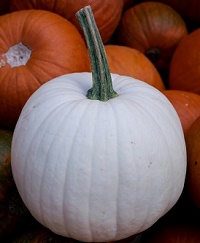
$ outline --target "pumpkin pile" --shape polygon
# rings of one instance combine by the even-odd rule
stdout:
[[[200,2],[193,0],[180,1],[162,0],[149,1],[141,0],[111,0],[107,1],[93,0],[79,1],[13,0],[2,0],[0,4],[0,241],[9,243],[34,242],[90,242],[149,243],[164,242],[173,243],[200,242],[200,148],[200,52],[199,48],[200,30]]]

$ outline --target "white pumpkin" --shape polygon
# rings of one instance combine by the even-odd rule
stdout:
[[[186,157],[185,142],[181,125],[179,118],[174,108],[165,96],[155,88],[141,81],[128,77],[111,74],[114,90],[119,95],[106,101],[87,99],[86,94],[93,82],[91,73],[74,73],[55,78],[41,86],[28,100],[21,113],[14,132],[11,151],[13,176],[20,194],[25,204],[35,218],[43,225],[60,235],[87,242],[102,242],[119,240],[141,232],[153,225],[156,221],[172,208],[181,195],[184,185],[186,169]]]

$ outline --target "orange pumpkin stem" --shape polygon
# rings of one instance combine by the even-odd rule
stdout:
[[[86,41],[89,53],[92,72],[93,83],[93,87],[88,90],[87,97],[90,99],[98,100],[102,101],[106,101],[117,96],[117,93],[113,90],[112,80],[108,64],[104,47],[99,31],[96,24],[92,10],[90,6],[86,6],[77,12],[76,16],[83,31]]]

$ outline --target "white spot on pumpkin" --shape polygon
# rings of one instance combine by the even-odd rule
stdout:
[[[8,64],[12,67],[16,67],[24,65],[26,65],[26,64],[30,58],[31,52],[31,50],[24,45],[21,42],[15,45],[10,47],[8,51],[2,55],[2,56],[6,57],[7,61]]]
[[[0,61],[0,68],[5,66],[5,62],[2,58]]]

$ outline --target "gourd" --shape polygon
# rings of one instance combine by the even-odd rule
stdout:
[[[164,3],[170,6],[176,10],[184,19],[190,23],[192,22],[194,25],[194,22],[198,26],[200,22],[200,14],[199,16],[200,8],[199,1],[197,0],[185,0],[180,2],[179,0],[155,0]]]
[[[143,81],[151,85],[159,90],[165,90],[165,87],[162,79],[159,73],[155,67],[149,59],[142,53],[136,49],[125,46],[115,45],[109,44],[111,45],[105,45],[105,49],[107,57],[108,64],[111,72],[116,73],[120,75],[129,76]]]
[[[194,121],[200,116],[200,95],[190,92],[179,90],[178,90],[167,89],[162,91],[165,96],[167,97],[174,107],[180,119],[182,126],[184,134],[185,135]]]
[[[200,115],[192,124],[190,127],[186,136],[187,159],[188,167],[186,181],[186,185],[187,191],[188,191],[193,203],[197,206],[196,207],[200,208],[200,193],[199,189],[200,185],[200,149],[199,151],[200,145]]]
[[[180,42],[176,50],[173,55],[170,65],[169,74],[169,88],[172,89],[182,90],[191,92],[196,93],[200,95],[200,48],[199,44],[200,40],[200,29],[198,28],[192,32]]]
[[[70,22],[58,15],[45,10],[25,10],[23,11],[18,11],[0,16],[0,47],[0,127],[6,129],[14,129],[17,120],[23,106],[31,94],[44,83],[62,74],[85,71],[89,71],[89,63],[86,61],[88,57],[87,50],[84,40],[76,28]]]
[[[13,11],[25,9],[41,9],[50,11],[58,14],[62,16],[74,24],[80,32],[82,34],[81,30],[77,21],[75,17],[75,13],[81,8],[85,6],[90,5],[93,10],[97,25],[103,41],[105,44],[109,41],[118,25],[120,20],[123,8],[123,0],[84,0],[69,0],[65,1],[61,0],[53,0],[49,1],[43,0],[19,0],[21,1],[15,0],[11,0],[10,6],[10,10]]]
[[[196,226],[186,223],[188,224],[173,224],[165,226],[160,229],[153,234],[150,238],[145,241],[147,243],[195,243],[200,242],[200,235],[199,228]]]
[[[168,71],[171,58],[176,48],[179,43],[187,34],[187,28],[185,22],[177,12],[169,6],[165,4],[158,2],[150,1],[147,1],[136,4],[128,9],[123,15],[119,24],[116,36],[118,44],[128,46],[139,50],[149,58],[159,71]]]
[[[92,14],[91,8],[87,6],[76,14],[85,34],[91,61],[92,73],[78,73],[63,75],[43,84],[28,100],[21,113],[13,134],[11,155],[13,176],[22,199],[33,216],[43,225],[55,233],[63,236],[86,242],[103,242],[123,239],[143,231],[148,228],[173,207],[181,195],[184,185],[186,169],[186,155],[184,135],[178,115],[168,99],[158,90],[144,82],[130,77],[110,74],[102,42]]]
[[[20,228],[18,224],[23,224],[27,216],[27,210],[22,201],[19,195],[14,182],[11,169],[11,145],[12,137],[13,133],[11,131],[0,129],[0,242],[9,242],[10,237]]]

